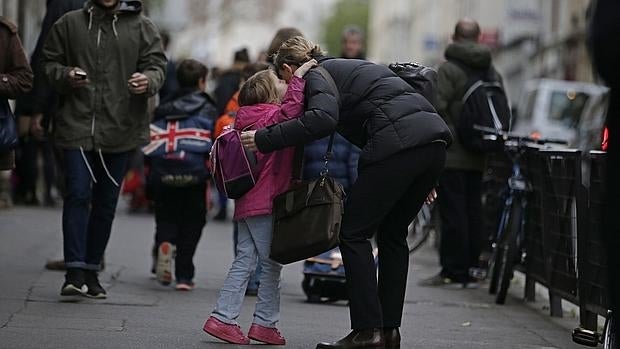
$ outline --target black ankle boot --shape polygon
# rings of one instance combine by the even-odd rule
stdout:
[[[386,349],[400,349],[401,336],[400,335],[399,329],[398,327],[395,327],[391,328],[384,328],[383,331],[385,346]]]
[[[316,349],[347,349],[370,348],[385,348],[383,334],[383,330],[379,328],[371,328],[373,329],[353,330],[350,334],[338,341],[333,343],[319,343],[316,347]]]

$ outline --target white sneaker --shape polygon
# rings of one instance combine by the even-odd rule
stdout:
[[[166,286],[170,284],[172,280],[172,262],[175,251],[175,246],[168,242],[164,242],[159,245],[158,250],[156,270],[156,278],[161,284]]]

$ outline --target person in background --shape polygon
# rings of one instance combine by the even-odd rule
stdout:
[[[208,73],[207,67],[198,61],[189,59],[179,62],[176,74],[180,89],[168,102],[161,105],[154,111],[154,119],[151,129],[151,143],[143,148],[149,168],[149,184],[153,187],[155,212],[157,254],[156,279],[165,286],[172,282],[172,259],[175,261],[176,290],[193,290],[195,269],[193,262],[193,258],[206,221],[206,182],[209,176],[206,163],[213,142],[211,136],[216,115],[215,102],[204,92]],[[173,140],[168,139],[168,134],[173,127],[177,133]]]
[[[17,26],[5,17],[0,16],[0,59],[0,104],[0,118],[14,118],[13,114],[8,103],[8,99],[14,99],[28,92],[32,88],[33,78],[33,73],[28,61],[20,40],[17,34]],[[12,205],[9,191],[8,176],[1,171],[12,170],[15,165],[15,159],[14,150],[0,150],[0,208],[5,207],[9,207]]]
[[[158,30],[154,24],[142,14],[142,3],[113,0],[88,0],[83,9],[67,13],[55,23],[47,37],[43,51],[43,67],[49,82],[60,95],[60,108],[54,116],[53,140],[59,149],[60,163],[64,173],[63,230],[64,259],[67,270],[60,294],[64,296],[83,295],[94,298],[106,298],[106,292],[99,282],[98,272],[110,235],[122,180],[125,174],[128,157],[134,149],[148,142],[149,132],[148,97],[155,95],[163,83],[166,61]],[[94,44],[92,37],[99,37]]]
[[[603,214],[603,235],[607,252],[607,267],[609,282],[610,305],[615,326],[615,341],[612,345],[616,349],[620,349],[620,287],[620,278],[618,274],[620,267],[620,234],[620,222],[616,217],[620,211],[620,204],[618,200],[620,193],[620,184],[615,179],[620,177],[620,125],[620,70],[617,65],[620,60],[620,38],[618,34],[620,30],[620,2],[613,0],[598,0],[592,3],[594,12],[589,30],[589,41],[592,52],[593,62],[597,72],[609,86],[611,93],[607,116],[608,140],[606,175],[607,180],[606,201],[606,208]]]
[[[268,48],[267,53],[267,61],[272,64],[274,63],[273,60],[282,43],[287,40],[294,37],[299,36],[303,37],[302,33],[299,29],[292,27],[283,27],[278,30],[274,36]]]
[[[258,166],[262,169],[254,187],[235,202],[234,220],[238,222],[239,238],[237,246],[237,253],[220,292],[215,308],[203,326],[203,330],[213,336],[227,342],[237,344],[249,344],[251,339],[271,345],[283,345],[287,342],[277,329],[280,315],[280,283],[282,266],[269,258],[271,243],[273,198],[288,189],[291,181],[294,152],[293,147],[268,154],[257,154]],[[312,66],[316,65],[316,61],[309,61],[298,69],[288,86],[270,70],[260,71],[246,81],[239,93],[240,107],[235,124],[236,130],[261,128],[279,122],[299,117],[303,110],[305,82],[302,77]],[[250,275],[255,269],[257,257],[262,268],[254,319],[247,336],[241,330],[237,321],[239,316]]]
[[[166,103],[169,99],[174,97],[175,93],[179,90],[179,83],[177,77],[176,62],[173,58],[169,50],[170,40],[170,34],[166,31],[162,30],[160,33],[162,40],[163,47],[167,58],[166,73],[165,80],[162,87],[159,91],[159,105]]]
[[[477,281],[469,274],[470,268],[479,268],[479,257],[487,237],[483,235],[481,195],[482,191],[482,173],[485,162],[484,153],[470,151],[464,148],[457,136],[447,152],[446,168],[439,181],[439,208],[442,236],[439,252],[442,270],[436,275],[420,282],[420,286],[441,286],[461,288],[477,287]],[[445,55],[447,61],[438,69],[438,111],[454,133],[460,114],[465,87],[471,74],[492,70],[497,80],[501,83],[501,77],[493,67],[490,49],[486,46],[479,43],[480,31],[478,23],[465,17],[456,24],[453,36],[453,42],[446,48]]]
[[[56,200],[52,195],[52,189],[56,183],[56,167],[53,152],[53,146],[48,136],[50,131],[52,114],[58,109],[58,97],[46,81],[42,66],[42,53],[45,40],[53,24],[63,15],[68,12],[82,7],[86,0],[48,0],[39,36],[33,53],[30,62],[34,75],[33,90],[29,93],[17,100],[17,108],[19,112],[19,117],[28,120],[29,129],[20,139],[20,150],[16,165],[16,174],[19,179],[15,192],[15,200],[22,203],[36,205],[41,201],[37,198],[36,190],[39,174],[38,155],[42,154],[44,187],[43,203],[47,206],[56,206]]]
[[[250,62],[247,48],[242,48],[234,53],[234,59],[232,67],[228,70],[222,73],[218,79],[214,94],[216,101],[218,115],[224,115],[227,104],[239,89],[242,78],[242,70]],[[225,221],[227,218],[227,213],[228,201],[224,194],[218,192],[219,204],[219,210],[213,218],[217,221]]]
[[[341,58],[354,59],[366,59],[364,49],[364,34],[361,28],[355,25],[348,25],[343,31],[341,39]]]
[[[36,140],[46,140],[42,145],[45,163],[46,192],[51,191],[51,181],[54,180],[61,194],[64,186],[62,184],[62,174],[58,170],[55,157],[48,160],[49,152],[53,153],[53,142],[49,138],[53,124],[53,115],[58,110],[59,96],[46,79],[43,64],[43,49],[47,36],[55,22],[66,13],[83,7],[86,0],[48,0],[46,10],[41,29],[30,63],[34,74],[33,90],[18,100],[18,105],[23,117],[30,117],[30,123],[29,134]],[[18,160],[22,164],[23,172],[19,169],[21,164],[17,164],[18,176],[23,176],[27,168],[31,168],[34,159],[22,153],[22,159]],[[48,260],[45,265],[45,269],[52,270],[65,271],[64,259]]]

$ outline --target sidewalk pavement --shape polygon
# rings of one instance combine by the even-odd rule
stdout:
[[[61,213],[59,209],[18,208],[0,211],[0,348],[236,348],[204,333],[201,328],[213,307],[232,259],[232,229],[229,223],[208,222],[195,259],[197,290],[186,293],[158,285],[149,275],[154,224],[151,215],[129,215],[120,210],[117,216],[106,256],[106,269],[101,279],[108,292],[107,300],[82,299],[72,302],[64,301],[59,295],[63,273],[43,270],[44,261],[62,257]],[[508,348],[551,349],[582,348],[570,341],[570,330],[578,321],[573,317],[555,321],[546,315],[541,304],[526,304],[519,299],[522,287],[515,287],[505,306],[496,306],[484,287],[477,290],[422,288],[415,286],[419,279],[433,275],[438,271],[436,253],[430,247],[414,255],[411,261],[402,329],[402,348]],[[300,262],[285,267],[283,274],[280,330],[287,339],[287,348],[313,348],[318,341],[338,339],[349,332],[348,309],[345,302],[330,304],[307,304],[301,286],[302,275]],[[246,332],[251,321],[255,297],[247,297],[239,321]]]

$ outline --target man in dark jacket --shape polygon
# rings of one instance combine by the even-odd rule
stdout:
[[[400,345],[400,330],[409,261],[409,252],[406,241],[407,228],[434,187],[445,162],[445,148],[451,141],[451,134],[447,126],[430,104],[409,85],[386,67],[366,61],[353,59],[332,59],[322,56],[320,48],[300,37],[295,37],[283,43],[275,60],[277,69],[284,80],[289,81],[296,69],[313,57],[331,74],[335,86],[316,69],[306,73],[306,104],[304,114],[300,117],[255,131],[243,132],[242,137],[245,146],[265,153],[291,146],[300,145],[328,135],[336,130],[349,141],[362,149],[358,169],[358,178],[348,194],[340,235],[340,248],[344,261],[350,304],[351,326],[353,330],[348,336],[334,343],[321,343],[316,348],[381,348],[385,346],[396,347]],[[370,239],[376,233],[379,252],[379,274],[378,281]]]
[[[8,99],[13,99],[27,92],[31,89],[33,76],[24,51],[17,33],[17,27],[7,19],[0,16],[0,119],[0,128],[7,127],[10,123],[16,128],[14,117],[12,112],[8,103]],[[12,205],[8,175],[2,171],[13,169],[15,161],[14,150],[7,146],[5,149],[0,148],[0,208]],[[0,129],[0,134],[4,134],[7,130]]]
[[[163,82],[166,60],[158,31],[154,24],[141,14],[142,6],[141,1],[89,0],[82,10],[69,12],[54,24],[44,46],[44,69],[48,80],[60,95],[60,108],[54,116],[53,138],[56,146],[60,148],[62,157],[60,162],[65,176],[65,187],[63,210],[64,255],[67,272],[61,291],[62,296],[84,295],[96,298],[106,298],[106,293],[99,283],[97,272],[109,238],[122,179],[125,173],[126,163],[130,152],[140,145],[146,144],[149,138],[149,117],[147,113],[147,97],[155,95]]]
[[[48,0],[46,10],[41,29],[34,51],[31,57],[30,64],[34,74],[33,88],[31,92],[19,99],[17,105],[20,118],[29,119],[29,133],[20,138],[20,154],[16,161],[16,172],[20,179],[16,192],[17,199],[27,204],[35,204],[39,202],[36,196],[36,185],[38,177],[38,154],[40,149],[42,154],[43,162],[45,190],[44,203],[51,206],[55,204],[51,194],[51,190],[55,180],[55,168],[51,143],[47,138],[52,115],[58,107],[58,96],[47,82],[42,65],[43,55],[43,48],[47,35],[55,22],[67,12],[83,7],[85,0]]]
[[[594,2],[595,6],[590,31],[590,42],[592,50],[594,64],[598,73],[610,87],[611,93],[607,118],[607,125],[609,133],[609,139],[607,155],[607,183],[606,200],[607,206],[604,212],[604,236],[606,244],[608,260],[609,293],[615,326],[615,338],[611,348],[620,348],[620,283],[618,272],[620,268],[620,221],[616,218],[620,210],[620,184],[616,179],[620,177],[620,149],[618,149],[620,142],[620,70],[617,65],[620,60],[620,39],[617,35],[620,31],[620,2],[613,0],[598,0]]]
[[[472,287],[476,285],[469,275],[469,269],[478,266],[478,260],[484,240],[482,232],[481,197],[481,185],[484,162],[484,154],[470,151],[464,148],[457,137],[447,153],[446,169],[440,178],[439,193],[439,206],[442,234],[440,253],[441,273],[419,283],[424,286],[441,286]],[[478,24],[470,19],[462,19],[456,25],[453,37],[454,42],[447,47],[445,54],[447,61],[438,69],[438,111],[454,133],[454,128],[458,121],[462,105],[461,101],[469,78],[468,72],[487,71],[492,68],[490,49],[478,43],[480,32]]]

